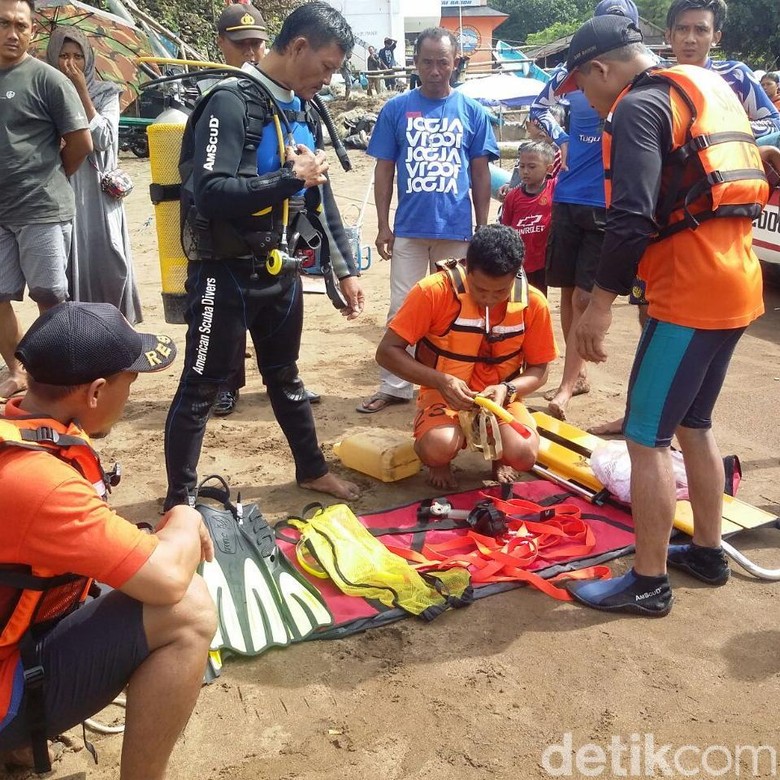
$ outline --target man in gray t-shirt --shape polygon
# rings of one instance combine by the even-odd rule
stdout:
[[[11,374],[0,383],[0,397],[7,397],[25,389],[25,375],[14,355],[21,331],[10,301],[22,300],[25,286],[42,311],[68,298],[66,272],[75,202],[67,177],[76,171],[92,149],[87,116],[73,85],[64,74],[27,54],[34,27],[32,23],[33,0],[0,0],[0,147],[3,151],[0,157],[0,353]]]

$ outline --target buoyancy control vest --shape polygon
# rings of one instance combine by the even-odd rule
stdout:
[[[253,80],[239,78],[224,80],[204,94],[195,105],[185,128],[179,161],[181,218],[181,240],[185,255],[190,261],[236,258],[263,257],[279,245],[282,230],[281,205],[264,209],[252,215],[229,220],[207,218],[198,212],[195,204],[193,178],[194,142],[195,126],[202,116],[211,98],[220,91],[228,91],[238,96],[245,105],[244,130],[244,146],[236,175],[240,178],[254,178],[258,176],[257,153],[265,129],[274,116],[282,115],[285,127],[295,123],[305,123],[315,140],[321,138],[319,120],[311,107],[306,103],[299,112],[280,109],[260,85]],[[305,196],[291,199],[291,218],[308,208],[316,214],[321,208],[317,188],[311,188]],[[316,197],[317,203],[309,202]]]
[[[728,85],[718,74],[696,66],[677,66],[672,68],[651,70],[639,77],[619,95],[605,123],[603,142],[606,204],[611,202],[611,165],[612,119],[616,106],[631,89],[654,82],[668,84],[673,121],[672,134],[672,152],[665,162],[661,200],[657,205],[655,218],[658,226],[657,242],[687,229],[694,230],[703,222],[714,218],[743,217],[752,220],[759,216],[768,198],[769,191],[761,160],[747,116]]]
[[[21,654],[27,700],[27,716],[32,742],[36,771],[43,772],[50,770],[46,740],[46,716],[43,697],[45,670],[41,667],[36,646],[38,638],[57,622],[79,607],[87,597],[93,584],[90,578],[70,573],[56,574],[49,570],[24,565],[0,563],[0,658],[5,658],[18,648]],[[87,435],[74,423],[66,425],[49,418],[25,417],[0,419],[0,449],[15,448],[47,452],[70,465],[92,484],[98,494],[105,499],[110,484],[116,484],[118,477],[111,478],[104,471]]]
[[[525,312],[529,303],[528,283],[523,269],[519,271],[506,306],[506,313],[500,322],[486,322],[485,310],[478,307],[469,292],[465,264],[461,261],[445,261],[439,265],[459,306],[457,314],[442,334],[428,334],[417,343],[414,357],[423,364],[461,379],[471,386],[472,380],[477,378],[485,386],[514,376],[522,370],[524,364],[523,347],[525,332]],[[435,275],[419,282],[424,287],[439,283]]]

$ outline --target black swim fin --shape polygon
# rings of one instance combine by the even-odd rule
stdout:
[[[214,561],[202,563],[199,569],[217,606],[218,628],[211,645],[212,650],[224,648],[243,655],[257,655],[274,646],[284,646],[304,639],[319,627],[332,625],[333,618],[317,589],[296,571],[277,546],[273,532],[256,505],[245,505],[242,510],[230,503],[225,491],[201,488],[198,493],[224,499],[222,508],[196,502],[196,508],[200,513],[214,541],[215,552]]]

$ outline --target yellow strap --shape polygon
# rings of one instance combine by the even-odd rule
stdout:
[[[311,575],[321,579],[328,579],[328,574],[315,560],[305,547],[305,543],[303,539],[299,539],[296,545],[296,555],[298,563],[303,570]]]
[[[515,422],[512,416],[507,410],[500,406],[492,400],[479,395],[473,399],[474,403],[493,413],[497,417],[503,421],[509,423]]]

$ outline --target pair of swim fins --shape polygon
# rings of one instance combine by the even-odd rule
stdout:
[[[217,607],[218,627],[211,644],[211,651],[226,649],[242,655],[257,655],[274,646],[283,646],[303,640],[318,628],[332,625],[333,617],[317,589],[297,571],[277,546],[274,532],[255,505],[233,505],[226,499],[222,508],[197,502],[196,508],[201,514],[214,542],[214,561],[202,563],[199,570]]]

